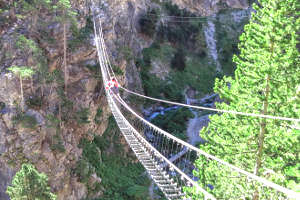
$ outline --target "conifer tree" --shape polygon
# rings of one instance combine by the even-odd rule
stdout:
[[[58,4],[54,7],[58,10],[57,11],[62,13],[62,14],[58,19],[63,25],[63,33],[64,59],[63,58],[64,66],[64,72],[65,90],[65,94],[67,94],[68,78],[67,58],[67,37],[68,29],[67,27],[68,23],[73,22],[76,15],[76,13],[72,11],[72,9],[71,4],[69,0],[60,0],[56,3]]]
[[[20,171],[18,171],[14,177],[12,182],[12,186],[8,186],[7,191],[8,194],[11,200],[45,200],[56,200],[56,195],[52,194],[48,185],[48,178],[44,173],[40,173],[35,169],[33,165],[29,164],[23,164]]]
[[[20,35],[16,43],[16,46],[25,56],[27,58],[26,65],[31,67],[31,68],[36,70],[39,74],[39,78],[41,83],[41,92],[42,92],[41,96],[45,95],[44,94],[45,81],[48,74],[48,69],[46,56],[44,54],[41,48],[38,47],[37,43],[30,39],[27,39],[24,35]],[[33,81],[31,76],[31,89],[33,93]],[[33,62],[29,63],[29,59],[27,59],[31,57],[33,58]]]
[[[20,103],[22,112],[23,110],[24,112],[24,102],[23,85],[23,79],[26,78],[30,78],[35,73],[34,70],[29,67],[25,66],[11,66],[11,67],[7,69],[12,72],[17,76],[19,77],[20,85],[21,102]]]
[[[28,12],[30,13],[31,21],[31,25],[32,29],[31,32],[37,32],[37,23],[41,13],[43,9],[50,9],[51,7],[51,1],[49,0],[34,0],[28,1],[25,0],[21,1],[23,5],[23,12]]]
[[[221,80],[216,79],[214,89],[221,97],[223,103],[216,103],[217,109],[234,110],[242,112],[289,117],[300,119],[300,77],[299,52],[296,46],[299,41],[298,34],[300,25],[299,14],[299,0],[259,0],[260,6],[254,5],[255,13],[253,13],[249,24],[245,26],[244,32],[241,36],[239,46],[240,54],[233,57],[237,67],[234,78],[225,77]],[[224,114],[210,116],[211,123],[199,133],[207,142],[200,146],[201,149],[241,168],[285,187],[299,192],[300,175],[299,170],[300,165],[299,154],[300,131],[294,128],[300,125],[295,122],[243,116],[224,113]],[[284,195],[248,179],[240,174],[232,172],[223,166],[201,156],[195,161],[196,169],[193,174],[199,177],[199,184],[217,197],[223,199],[284,199]]]

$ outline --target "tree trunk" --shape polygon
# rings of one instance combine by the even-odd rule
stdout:
[[[43,98],[44,94],[44,88],[46,84],[45,78],[43,78],[41,86],[41,98]]]
[[[64,47],[64,75],[65,83],[64,81],[65,85],[65,91],[64,91],[66,96],[67,96],[67,92],[68,78],[67,62],[67,56],[66,54],[68,53],[66,52],[67,50],[66,32],[66,22],[64,22],[63,27]],[[65,14],[65,10],[63,14],[64,16]]]
[[[9,10],[9,16],[11,20],[15,20],[16,19],[15,12],[15,8],[13,4],[15,3],[13,2],[15,1],[11,0],[9,2],[10,9]]]
[[[31,75],[30,79],[30,83],[31,93],[33,94],[34,89],[33,88],[33,77]]]
[[[267,133],[266,126],[266,118],[263,118],[260,124],[260,129],[258,149],[257,156],[256,160],[255,175],[260,175],[259,170],[261,167],[262,161],[263,149],[265,134]],[[270,78],[268,74],[266,80],[265,99],[263,103],[263,110],[262,114],[266,115],[268,110],[268,99],[270,90],[269,86],[269,82]],[[258,200],[259,198],[259,193],[257,188],[253,196],[253,200]]]
[[[63,129],[62,119],[61,112],[61,103],[59,100],[59,111],[58,116],[59,114],[58,118],[59,116],[59,123],[60,129]]]
[[[33,18],[32,27],[32,32],[37,33],[37,27],[38,13],[35,13]]]
[[[21,75],[19,76],[20,84],[21,98],[20,107],[21,105],[21,111],[24,112],[24,103],[23,88],[22,79]]]

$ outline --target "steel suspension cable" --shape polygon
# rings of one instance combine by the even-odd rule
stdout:
[[[248,113],[235,111],[218,109],[200,106],[197,106],[191,105],[175,102],[170,101],[156,98],[151,97],[134,92],[121,86],[120,87],[120,88],[129,93],[138,96],[155,101],[161,102],[169,104],[175,105],[192,108],[197,109],[213,111],[217,112],[228,113],[232,114],[239,115],[247,116],[264,118],[282,120],[289,121],[300,122],[300,119],[291,118],[285,117],[276,116],[259,114],[252,113]]]

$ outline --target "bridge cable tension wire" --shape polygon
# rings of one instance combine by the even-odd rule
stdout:
[[[264,118],[282,120],[289,121],[300,122],[300,119],[291,118],[285,117],[276,116],[259,114],[252,113],[248,113],[235,111],[218,109],[211,108],[207,107],[190,105],[166,100],[155,98],[143,95],[132,91],[121,86],[119,86],[120,88],[129,93],[144,98],[165,103],[175,105],[192,108],[196,109],[213,111],[217,112],[228,113],[232,114],[239,115],[247,116]]]

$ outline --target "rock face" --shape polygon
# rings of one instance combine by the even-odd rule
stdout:
[[[86,66],[94,66],[97,62],[96,50],[93,44],[93,35],[91,34],[87,40],[72,51],[68,49],[68,58],[69,80],[67,96],[72,105],[66,117],[71,119],[63,123],[63,128],[58,132],[57,125],[53,124],[58,116],[60,94],[57,89],[57,85],[53,83],[47,83],[43,89],[44,95],[40,106],[26,105],[24,118],[15,119],[20,111],[17,105],[21,98],[19,80],[6,69],[13,65],[25,66],[32,61],[32,55],[26,56],[15,46],[16,40],[16,34],[25,34],[30,35],[27,25],[28,21],[18,19],[3,31],[1,28],[0,53],[0,200],[7,200],[9,196],[5,194],[6,187],[11,183],[12,178],[23,162],[32,162],[39,171],[48,174],[51,188],[58,196],[58,200],[78,200],[86,197],[88,189],[73,176],[72,171],[83,150],[77,147],[82,137],[93,137],[88,133],[92,132],[101,135],[107,126],[107,120],[110,111],[105,100],[102,83],[99,77],[95,76],[95,72]],[[99,0],[96,4],[99,8],[98,12],[103,24],[104,37],[112,64],[120,68],[123,74],[116,75],[119,81],[130,89],[142,92],[142,88],[138,70],[135,65],[134,57],[140,54],[141,50],[151,44],[152,40],[137,33],[139,18],[141,14],[146,12],[147,8],[152,6],[152,2],[148,0]],[[62,70],[63,47],[62,36],[62,26],[58,23],[53,23],[44,28],[52,39],[57,42],[50,43],[35,37],[39,46],[45,53],[48,63],[48,71]],[[175,0],[176,4],[200,15],[209,15],[215,13],[224,6],[222,3],[234,8],[244,8],[248,6],[247,0]],[[38,83],[38,76],[33,76],[33,89],[29,80],[23,80],[24,96],[26,100],[41,96],[41,88]],[[85,17],[89,14],[89,9],[83,0],[71,0],[73,6],[82,17],[78,17],[78,28],[84,27],[86,23]],[[77,115],[82,108],[89,108],[89,124],[79,124]],[[103,114],[100,124],[93,121],[98,108],[102,108]],[[30,119],[33,127],[26,127],[20,119]],[[93,174],[92,182],[101,182],[101,178]],[[68,38],[73,38],[69,32]],[[97,195],[102,195],[100,190]]]
[[[245,9],[249,7],[248,1],[246,0],[226,0],[226,4],[230,7],[232,8],[236,8]]]
[[[180,7],[180,8],[184,8],[190,11],[191,12],[201,16],[209,16],[216,13],[220,10],[226,8],[236,8],[245,9],[249,7],[248,1],[246,0],[174,0],[176,1],[172,1]]]

